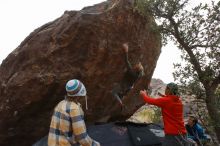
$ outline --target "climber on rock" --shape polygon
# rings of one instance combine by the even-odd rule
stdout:
[[[135,82],[139,79],[144,75],[144,69],[141,63],[142,62],[140,62],[136,64],[132,67],[130,61],[129,63],[128,54],[128,45],[129,44],[125,43],[123,45],[123,50],[125,59],[126,67],[126,72],[125,72],[123,77],[120,83],[116,84],[113,88],[112,91],[112,95],[117,99],[121,106],[122,107],[124,106],[122,102],[123,97],[133,88]]]

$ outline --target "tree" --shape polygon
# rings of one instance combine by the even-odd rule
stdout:
[[[216,2],[211,2],[211,4],[203,4],[201,3],[197,6],[193,8],[187,7],[190,0],[137,0],[136,3],[138,10],[145,15],[151,13],[157,21],[159,27],[156,29],[160,31],[163,38],[163,44],[166,45],[168,40],[174,41],[175,43],[182,52],[181,58],[184,60],[185,64],[179,63],[174,65],[177,70],[174,74],[175,79],[177,79],[183,84],[197,85],[197,87],[205,93],[205,100],[211,118],[215,123],[215,129],[220,142],[220,113],[216,105],[216,101],[219,101],[219,96],[216,96],[215,92],[217,88],[220,83],[220,1]]]

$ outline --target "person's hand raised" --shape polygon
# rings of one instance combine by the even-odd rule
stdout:
[[[146,90],[141,90],[140,92],[140,96],[143,97],[144,95],[148,95],[147,94]]]
[[[128,51],[128,43],[124,43],[123,46],[123,50],[126,54]]]

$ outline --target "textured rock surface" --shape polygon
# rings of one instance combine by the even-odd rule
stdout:
[[[89,97],[88,102],[89,106],[89,110],[85,112],[88,124],[94,122],[106,117],[111,117],[111,120],[121,120],[126,119],[144,103],[138,96],[139,90],[147,87],[152,75],[161,50],[160,35],[154,31],[155,23],[151,16],[145,17],[141,16],[133,7],[132,1],[124,0],[118,1],[109,1],[90,7],[85,8],[80,11],[67,11],[59,18],[36,29],[4,60],[0,67],[0,145],[29,145],[47,133],[51,116],[53,109],[58,102],[64,98],[65,92],[64,85],[69,79],[76,78],[81,79],[87,88]],[[114,84],[120,81],[123,75],[125,68],[124,58],[122,56],[121,44],[125,42],[129,42],[129,56],[132,64],[141,61],[144,66],[145,72],[145,76],[138,81],[133,89],[123,100],[128,109],[121,111],[115,100],[111,95],[111,90]]]

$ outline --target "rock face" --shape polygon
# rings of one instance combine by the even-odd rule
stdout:
[[[134,8],[133,1],[123,0],[117,1],[109,1],[85,8],[80,11],[67,11],[59,18],[36,29],[4,60],[0,67],[0,145],[30,145],[38,139],[48,133],[49,125],[53,109],[58,102],[64,98],[65,92],[65,83],[70,79],[76,78],[82,81],[85,85],[87,89],[89,98],[88,103],[89,110],[85,111],[87,123],[91,123],[105,119],[118,120],[126,119],[136,111],[144,103],[138,96],[139,90],[147,87],[153,73],[158,58],[161,51],[160,35],[152,29],[156,25],[152,16],[141,16]],[[111,94],[112,86],[121,80],[125,69],[124,57],[121,47],[123,42],[128,42],[129,46],[129,57],[132,64],[141,61],[144,66],[145,76],[138,81],[133,88],[123,100],[127,108],[121,111],[119,106]],[[84,99],[81,104],[84,106]]]

